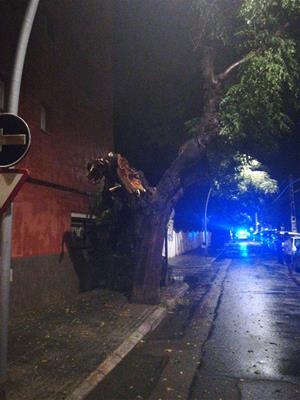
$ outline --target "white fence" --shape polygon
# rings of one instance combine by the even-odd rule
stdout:
[[[204,232],[197,231],[187,232],[175,232],[173,228],[173,222],[171,219],[168,224],[168,257],[171,258],[202,246],[204,242]],[[208,244],[210,244],[210,239],[211,235],[208,231]],[[165,244],[163,250],[163,255],[165,255]]]

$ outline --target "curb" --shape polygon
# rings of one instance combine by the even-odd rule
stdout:
[[[175,298],[166,301],[166,307],[158,306],[155,309],[135,331],[124,340],[122,344],[105,359],[82,383],[81,382],[72,393],[66,397],[66,400],[84,400],[92,391],[121,361],[138,343],[144,336],[155,329],[166,316],[169,308],[174,308],[181,297],[183,297],[188,289],[188,285],[185,285],[180,291]]]
[[[197,370],[202,362],[202,357],[203,347],[212,331],[220,297],[222,293],[222,289],[230,263],[230,261],[225,263],[220,269],[217,276],[212,281],[198,304],[197,304],[193,314],[193,322],[188,324],[185,328],[185,338],[180,348],[182,352],[180,359],[181,365],[188,365],[183,374],[178,374],[180,368],[178,366],[178,356],[176,352],[171,355],[169,361],[165,367],[163,375],[159,377],[154,389],[151,393],[149,400],[156,400],[162,398],[161,393],[164,393],[163,400],[174,400],[178,398],[185,399],[190,398],[190,389]],[[197,351],[192,344],[197,340]],[[167,390],[167,386],[172,388],[171,392]],[[167,383],[163,377],[168,377]],[[194,357],[196,350],[198,357]]]

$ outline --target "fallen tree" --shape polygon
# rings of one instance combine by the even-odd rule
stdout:
[[[125,158],[118,154],[110,154],[104,157],[100,157],[89,164],[89,178],[95,182],[103,185],[103,198],[102,207],[108,207],[114,197],[120,197],[130,210],[130,222],[133,234],[132,247],[134,275],[133,279],[132,296],[133,301],[148,303],[158,303],[161,272],[161,255],[165,228],[172,209],[188,185],[195,180],[202,178],[206,172],[197,167],[200,160],[204,158],[210,145],[216,140],[233,143],[245,153],[252,153],[257,145],[266,144],[272,145],[278,133],[289,129],[291,122],[287,116],[285,100],[295,98],[299,68],[297,56],[297,46],[293,36],[297,34],[294,23],[299,22],[300,8],[298,2],[286,0],[275,2],[268,0],[220,1],[198,0],[192,2],[192,17],[194,22],[191,34],[194,50],[200,53],[201,64],[199,70],[203,77],[203,105],[200,116],[191,121],[189,125],[193,134],[179,150],[176,158],[171,164],[155,187],[149,185],[142,173],[129,166]],[[230,65],[225,65],[224,59],[232,59]],[[224,56],[220,61],[220,51],[224,51]]]

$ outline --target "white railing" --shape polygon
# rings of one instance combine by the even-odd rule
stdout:
[[[168,224],[168,236],[167,234],[168,242],[168,257],[171,258],[189,251],[203,246],[204,242],[204,232],[199,231],[181,232],[183,231],[178,232],[174,231],[173,226],[173,222],[171,219]],[[208,231],[208,246],[210,243],[211,235]],[[162,255],[165,256],[165,244],[163,247],[163,251]]]

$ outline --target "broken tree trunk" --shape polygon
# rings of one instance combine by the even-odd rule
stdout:
[[[164,239],[164,231],[169,214],[165,212],[151,212],[149,215],[149,209],[146,216],[139,216],[142,220],[141,232],[138,237],[138,241],[135,250],[135,267],[132,295],[132,301],[140,303],[157,304],[160,298],[160,287],[162,260],[162,251]]]
[[[151,189],[145,181],[143,175],[129,166],[127,161],[119,155],[109,155],[106,159],[100,158],[93,163],[89,165],[89,177],[97,183],[104,177],[112,182],[106,185],[112,193],[120,187],[127,193],[127,203],[132,210],[135,238],[133,247],[134,253],[134,274],[132,290],[132,300],[141,303],[159,303],[159,297],[162,262],[162,250],[164,238],[164,233],[171,211],[183,192],[185,178],[191,167],[206,155],[207,147],[217,136],[219,131],[218,108],[221,96],[222,84],[229,75],[241,62],[236,63],[226,69],[224,73],[215,76],[210,52],[208,48],[203,54],[202,70],[206,80],[205,99],[201,117],[197,129],[197,135],[186,142],[180,149],[177,157],[163,175],[157,186]],[[203,171],[199,171],[199,175],[203,175]]]

